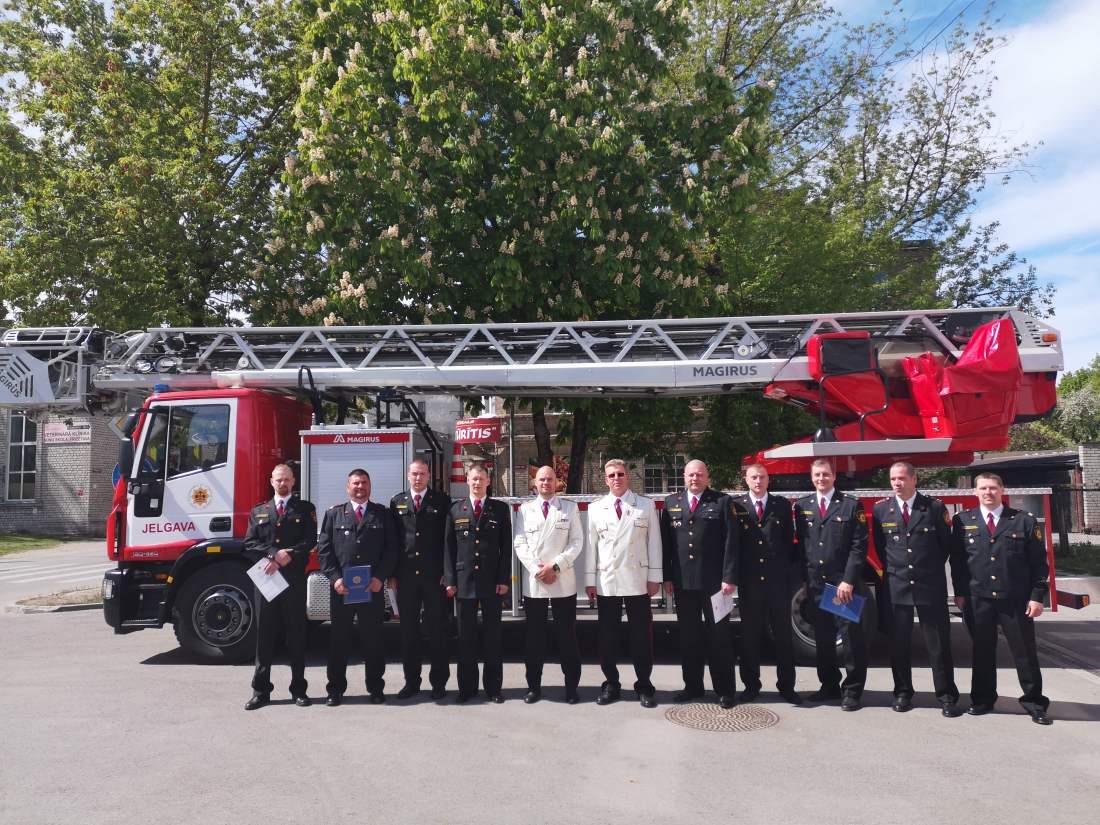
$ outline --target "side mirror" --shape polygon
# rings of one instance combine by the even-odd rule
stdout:
[[[120,475],[122,479],[129,481],[135,458],[135,446],[132,439],[128,438],[120,442],[118,454],[118,466]]]

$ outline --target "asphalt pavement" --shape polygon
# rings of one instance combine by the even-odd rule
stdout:
[[[836,704],[790,707],[771,692],[775,670],[764,668],[765,691],[753,705],[775,713],[779,721],[762,730],[727,732],[693,730],[667,720],[672,694],[682,688],[673,623],[658,623],[657,710],[643,709],[626,690],[623,701],[605,708],[594,704],[602,680],[594,649],[594,622],[580,622],[583,673],[580,706],[565,705],[559,666],[547,663],[543,702],[523,704],[522,622],[506,627],[505,704],[455,705],[453,662],[449,696],[439,704],[423,693],[404,704],[393,696],[402,684],[397,627],[386,624],[388,703],[378,707],[364,701],[361,664],[352,662],[346,703],[334,709],[323,706],[327,626],[311,632],[306,674],[316,705],[303,709],[290,704],[286,659],[276,661],[274,702],[258,711],[245,712],[252,666],[194,666],[178,649],[170,628],[114,636],[98,611],[0,616],[0,823],[145,823],[151,821],[253,823],[522,823],[599,822],[894,823],[1088,821],[1096,817],[1096,777],[1100,775],[1100,672],[1084,660],[1100,627],[1100,607],[1045,615],[1039,622],[1045,691],[1051,698],[1052,727],[1034,725],[1017,704],[1018,684],[1004,642],[999,652],[1001,700],[991,716],[944,719],[934,700],[921,633],[913,634],[917,706],[905,715],[891,711],[891,677],[882,639],[873,646],[864,710],[843,714]],[[964,706],[970,679],[969,643],[960,622],[953,623],[953,645]],[[817,688],[814,668],[798,667],[798,688],[805,696]],[[633,680],[627,655],[619,665],[625,685]]]
[[[107,558],[105,540],[91,540],[65,543],[56,547],[22,553],[14,553],[0,556],[0,606],[20,600],[67,590],[98,586],[102,581],[104,572],[116,565]]]

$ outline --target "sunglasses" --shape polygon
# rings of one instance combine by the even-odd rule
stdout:
[[[624,472],[617,472],[615,473],[608,473],[606,478],[615,478],[624,477],[628,474]]]

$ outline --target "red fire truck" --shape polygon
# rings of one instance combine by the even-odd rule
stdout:
[[[1035,419],[1051,409],[1062,360],[1058,330],[1013,308],[797,316],[567,323],[283,328],[161,328],[119,335],[94,328],[10,329],[0,335],[0,406],[21,409],[86,409],[94,413],[117,413],[134,394],[149,394],[142,408],[128,417],[119,457],[120,478],[107,528],[107,551],[117,565],[103,580],[104,618],[119,633],[173,624],[182,647],[199,661],[243,661],[254,652],[253,596],[242,551],[249,510],[270,495],[266,480],[275,462],[301,462],[303,449],[321,432],[371,434],[345,419],[359,397],[371,397],[378,410],[375,432],[388,430],[394,403],[409,412],[408,447],[429,460],[435,486],[446,487],[450,455],[406,395],[670,397],[754,391],[821,416],[822,426],[813,437],[746,457],[769,466],[775,490],[807,488],[809,463],[820,455],[837,460],[840,482],[850,489],[896,459],[922,466],[959,466],[971,462],[975,450],[1005,449],[1010,423]],[[800,617],[804,609],[792,593],[792,620],[803,645],[813,645]],[[1030,502],[1048,524],[1050,511],[1040,490]],[[336,425],[324,425],[324,404],[336,408]],[[878,580],[874,559],[867,577],[872,588]],[[973,506],[965,494],[950,502]]]

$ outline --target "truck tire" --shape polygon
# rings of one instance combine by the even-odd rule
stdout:
[[[793,636],[794,656],[798,664],[812,666],[816,664],[816,646],[809,611],[816,609],[811,599],[804,599],[802,586],[799,582],[792,588],[791,603],[791,616]],[[866,597],[867,601],[860,621],[865,635],[867,648],[870,648],[877,632],[878,624],[877,606],[874,595],[866,585],[862,582],[857,585],[856,592]],[[842,667],[844,650],[838,632],[836,641],[838,657],[838,662]]]
[[[254,587],[243,566],[231,563],[217,563],[198,570],[182,587],[176,600],[174,610],[176,636],[181,648],[194,662],[202,664],[239,664],[253,659],[256,651],[256,625],[253,605]]]

